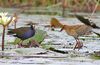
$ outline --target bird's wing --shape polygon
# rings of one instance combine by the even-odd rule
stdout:
[[[77,29],[81,27],[82,26],[84,25],[73,25],[73,27],[72,25],[73,29]]]
[[[70,30],[69,34],[75,38],[78,38],[78,34],[77,34],[75,29],[70,29]]]
[[[31,28],[27,27],[23,27],[19,28],[16,29],[11,30],[9,30],[16,34],[21,35],[25,32],[26,32]]]
[[[81,25],[80,27],[76,29],[76,33],[80,36],[90,33],[91,29],[91,27],[85,25]]]

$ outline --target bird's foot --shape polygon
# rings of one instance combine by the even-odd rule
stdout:
[[[81,42],[77,42],[73,50],[78,49],[78,51],[83,47],[83,43]]]
[[[18,44],[18,48],[21,48],[22,46],[22,44]]]
[[[39,47],[40,46],[38,42],[34,40],[33,39],[30,43],[29,47]]]

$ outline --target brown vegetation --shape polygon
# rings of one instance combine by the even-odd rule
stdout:
[[[76,12],[77,10],[77,12],[82,11],[87,12],[91,12],[95,9],[94,8],[98,1],[94,0],[0,0],[0,6],[3,7],[15,7],[19,8],[28,7],[46,7],[51,6],[52,8],[52,5],[56,5],[60,3],[63,3],[60,5],[56,7],[61,7],[62,9],[61,8],[62,12],[62,15],[64,15],[64,12],[67,10]],[[96,10],[97,11],[99,11],[100,9],[100,2]]]

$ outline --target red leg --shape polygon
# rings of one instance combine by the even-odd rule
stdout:
[[[77,42],[74,48],[75,51],[75,48],[78,48],[78,50],[81,50],[79,49],[83,47],[83,43],[80,42],[78,38],[76,41]]]
[[[75,50],[79,42],[77,41],[79,40],[76,40],[76,44],[73,50]]]
[[[78,41],[79,42],[77,48],[78,46],[78,51],[83,47],[83,43],[79,41],[79,38]]]
[[[29,41],[30,45],[28,46],[31,47],[33,46],[32,41]]]
[[[18,48],[21,48],[23,46],[20,44],[18,44]]]
[[[83,47],[83,43],[81,42],[79,42],[78,47],[78,51]]]

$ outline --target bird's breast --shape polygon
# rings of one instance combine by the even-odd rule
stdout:
[[[30,30],[26,32],[21,36],[26,39],[27,39],[35,35],[35,31],[31,30]]]

